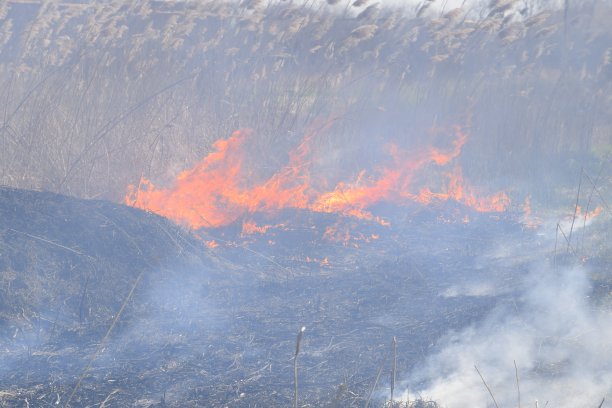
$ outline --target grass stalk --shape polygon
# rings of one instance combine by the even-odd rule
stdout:
[[[378,371],[374,382],[372,388],[371,388],[367,399],[365,403],[364,408],[368,408],[371,400],[371,398],[380,378],[384,365],[384,361],[380,366]]]
[[[108,339],[111,333],[122,315],[125,308],[132,297],[142,277],[144,272],[140,272],[120,308],[107,331],[94,352],[89,359],[85,367],[82,371],[76,384],[64,404],[64,408],[68,408],[72,399],[80,387],[82,382],[94,361],[105,346]]]
[[[586,179],[592,184],[592,188],[589,194],[586,207],[584,213],[581,244],[579,249],[584,252],[584,243],[586,227],[588,215],[593,196],[595,192],[597,183],[599,182],[602,172],[604,168],[604,165],[602,165],[598,174],[594,182],[585,171],[584,175]]]
[[[490,388],[486,382],[484,378],[475,364],[474,367],[481,379],[485,387],[489,393],[493,401],[496,408],[499,408],[498,403],[497,403],[493,394]]]
[[[393,406],[394,396],[394,391],[396,376],[396,366],[397,358],[396,349],[397,343],[396,338],[394,335],[392,342],[393,359],[392,364],[391,377],[390,398],[391,402],[391,406]]]
[[[298,367],[297,363],[298,359],[298,355],[300,350],[301,341],[305,330],[305,326],[302,326],[298,332],[296,342],[296,347],[294,355],[294,408],[298,408]]]
[[[521,400],[520,385],[518,371],[517,365],[515,359],[514,361],[515,373],[517,392],[518,404],[518,408],[521,408]]]
[[[606,209],[609,214],[612,214],[612,210],[606,199],[604,197],[600,191],[597,187],[597,180],[593,181],[585,172],[585,176],[593,186],[593,189],[597,194],[600,200],[600,201]]]
[[[584,172],[584,168],[581,168],[580,176],[579,181],[578,188],[575,205],[574,212],[572,217],[572,221],[567,241],[568,241],[568,244],[566,252],[569,252],[570,248],[572,235],[578,209],[580,195],[583,176]]]

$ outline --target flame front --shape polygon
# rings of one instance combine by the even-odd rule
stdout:
[[[334,183],[323,177],[312,177],[311,172],[316,156],[312,148],[315,139],[329,127],[329,122],[317,130],[308,132],[298,147],[290,152],[288,164],[264,180],[253,180],[247,177],[243,168],[247,152],[246,144],[253,136],[250,130],[235,131],[229,138],[217,140],[212,147],[212,151],[194,167],[181,173],[171,188],[165,189],[155,187],[150,180],[142,177],[138,186],[130,186],[125,200],[127,204],[154,212],[196,229],[229,225],[255,212],[268,213],[290,208],[305,209],[316,212],[335,213],[388,225],[387,221],[373,214],[372,207],[380,202],[387,202],[402,206],[418,204],[427,205],[448,201],[455,201],[480,212],[504,212],[511,203],[507,195],[501,192],[488,196],[478,196],[474,188],[466,184],[460,165],[454,164],[468,138],[459,125],[449,130],[435,129],[436,132],[445,132],[451,139],[448,149],[430,146],[423,149],[407,151],[394,144],[386,146],[390,164],[369,171],[363,170],[357,174],[353,181],[342,181]],[[436,190],[426,186],[419,186],[416,180],[431,172],[439,177]],[[330,190],[323,187],[331,184],[336,186]]]
[[[248,198],[244,191],[239,185],[243,159],[243,152],[242,145],[249,136],[249,131],[236,131],[227,140],[219,139],[213,145],[213,151],[192,169],[182,172],[177,178],[174,186],[170,189],[158,189],[146,178],[142,177],[138,187],[130,186],[126,201],[130,205],[162,215],[181,223],[187,224],[193,228],[212,227],[230,224],[243,214],[248,205]]]

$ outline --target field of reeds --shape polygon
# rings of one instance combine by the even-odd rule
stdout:
[[[553,350],[551,358],[503,356],[521,375],[556,380],[575,368],[596,386],[609,377],[610,243],[609,168],[612,149],[612,3],[566,0],[559,6],[536,0],[466,1],[463,9],[446,9],[440,0],[425,0],[403,8],[371,0],[214,0],[162,1],[8,0],[0,3],[0,213],[0,323],[2,344],[0,405],[15,406],[224,406],[439,407],[425,395],[409,395],[411,385],[428,391],[438,377],[435,353],[447,349],[442,336],[474,326],[473,343],[497,343],[499,334],[515,329],[510,318],[486,331],[491,310],[514,311],[540,348]],[[164,187],[212,151],[214,142],[246,127],[254,130],[244,171],[274,174],[312,127],[323,120],[330,124],[314,148],[327,152],[325,169],[356,174],[372,149],[391,141],[406,149],[422,147],[429,130],[459,124],[468,137],[457,161],[469,182],[520,197],[531,197],[536,206],[564,208],[570,216],[537,230],[520,221],[515,207],[504,215],[470,214],[472,221],[450,223],[429,211],[400,216],[390,235],[363,247],[321,240],[312,220],[324,231],[331,214],[287,210],[295,225],[287,230],[281,219],[268,237],[243,237],[235,225],[200,232],[201,240],[161,217],[97,199],[123,202],[129,186],[144,178]],[[514,371],[508,380],[483,368],[482,382],[470,371],[490,407],[487,380],[492,386],[491,397],[514,401]],[[590,268],[574,293],[562,278],[564,263]],[[528,277],[550,273],[548,284],[535,285],[537,303],[522,292]],[[552,300],[589,311],[575,320]],[[595,406],[605,394],[596,388],[584,406]],[[533,406],[534,387],[523,392],[523,406]],[[552,272],[531,267],[539,262],[552,261]],[[419,383],[418,375],[430,366],[435,374]],[[220,236],[232,245],[204,246]],[[531,320],[534,303],[551,314],[541,313]],[[580,332],[563,332],[575,322]],[[572,388],[559,393],[570,400]],[[565,350],[581,352],[565,359]]]
[[[561,180],[574,185],[581,166],[596,167],[611,154],[612,110],[612,32],[609,28],[612,6],[605,1],[567,2],[566,8],[546,10],[546,4],[509,0],[467,4],[464,9],[442,10],[431,0],[416,6],[396,8],[369,1],[330,0],[326,2],[274,1],[111,1],[103,2],[51,1],[10,1],[0,4],[0,184],[18,187],[43,189],[84,198],[122,199],[128,185],[137,182],[142,175],[163,185],[204,156],[213,142],[240,128],[254,128],[258,139],[252,153],[259,162],[277,164],[317,118],[335,116],[332,135],[321,142],[326,149],[345,149],[383,141],[392,136],[413,144],[425,130],[437,124],[459,123],[469,127],[469,139],[461,158],[466,176],[476,183],[524,187],[537,179],[535,194],[546,200]]]

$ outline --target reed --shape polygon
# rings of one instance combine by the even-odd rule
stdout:
[[[299,356],[301,342],[306,328],[303,325],[299,330],[297,335],[296,342],[296,346],[294,355],[293,359],[294,375],[294,405],[293,403],[294,408],[298,408],[298,354]]]
[[[390,384],[390,400],[392,405],[393,405],[394,399],[394,391],[396,378],[397,360],[397,343],[396,338],[394,335],[392,342],[392,356],[393,358],[392,363]]]
[[[466,174],[476,183],[503,177],[526,177],[557,164],[560,156],[587,155],[597,148],[595,135],[604,133],[610,125],[609,81],[610,47],[599,47],[610,34],[597,25],[612,15],[612,7],[600,3],[594,18],[587,8],[575,10],[581,18],[593,18],[593,26],[575,28],[575,49],[598,57],[598,62],[577,70],[565,70],[552,59],[560,50],[562,12],[543,11],[523,16],[517,2],[496,0],[475,14],[466,9],[455,9],[438,16],[425,1],[419,10],[385,8],[376,2],[327,0],[327,6],[314,7],[312,3],[247,1],[243,4],[228,2],[184,3],[119,2],[62,7],[48,1],[18,24],[11,18],[12,2],[3,3],[0,14],[6,16],[0,27],[0,44],[15,46],[0,62],[0,99],[2,103],[0,183],[18,187],[43,188],[78,196],[121,200],[126,186],[144,174],[163,183],[205,155],[214,141],[241,127],[256,127],[262,145],[281,135],[289,145],[315,117],[343,111],[347,120],[339,121],[344,145],[356,145],[368,140],[367,124],[377,121],[390,124],[389,134],[406,132],[406,126],[377,107],[388,107],[403,113],[407,123],[432,121],[435,116],[463,115],[468,98],[478,123],[465,150]],[[190,82],[149,99],[154,92],[188,76]],[[498,154],[509,149],[508,140],[515,140],[512,160]],[[578,112],[585,106],[592,107],[586,115],[566,115],[568,111]],[[552,80],[562,74],[563,90]],[[601,43],[588,40],[601,31]],[[131,110],[135,101],[145,101],[136,111]],[[307,83],[307,92],[291,91]],[[348,10],[343,14],[337,4],[347,5]],[[499,57],[492,63],[491,52]]]

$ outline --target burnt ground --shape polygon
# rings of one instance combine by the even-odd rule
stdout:
[[[288,212],[275,215],[276,219],[291,219],[293,224],[280,223],[263,234],[242,235],[239,227],[199,231],[199,237],[161,217],[105,201],[84,201],[49,193],[0,188],[0,406],[67,406],[92,407],[128,406],[213,407],[289,407],[293,400],[293,361],[297,330],[306,327],[299,355],[300,406],[333,407],[363,406],[380,366],[384,368],[377,390],[388,390],[392,337],[397,338],[397,376],[416,368],[444,333],[481,319],[496,303],[513,301],[516,287],[534,259],[549,256],[551,247],[535,232],[523,229],[511,214],[508,218],[471,214],[469,224],[438,216],[439,212],[401,213],[394,210],[394,224],[390,227],[323,214]],[[610,294],[609,252],[603,250],[588,260],[594,267],[594,291],[603,296]],[[348,240],[323,240],[322,233],[330,227],[360,232]],[[489,282],[487,293],[472,293],[468,289],[473,282]],[[512,262],[507,261],[500,248],[512,248]],[[253,216],[259,225],[271,221],[262,216]],[[213,240],[221,246],[210,249],[203,242]],[[453,214],[457,209],[444,209],[444,213]]]

